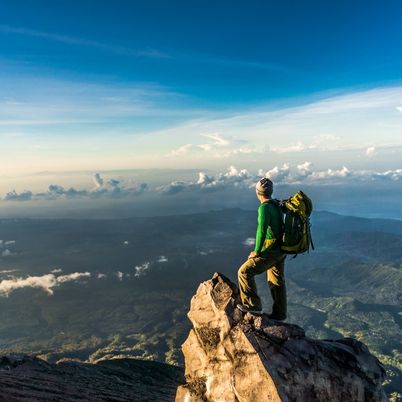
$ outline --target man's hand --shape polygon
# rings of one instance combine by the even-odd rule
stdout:
[[[256,255],[255,251],[253,251],[249,254],[248,259],[252,258],[257,257],[257,253]]]

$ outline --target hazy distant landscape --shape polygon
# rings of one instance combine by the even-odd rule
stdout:
[[[65,219],[1,219],[0,224],[0,279],[0,333],[2,353],[21,352],[38,354],[52,362],[65,357],[91,361],[118,356],[150,359],[179,365],[183,363],[180,347],[188,332],[190,325],[186,317],[190,300],[200,282],[209,278],[217,270],[236,280],[237,270],[252,247],[256,222],[256,212],[237,208],[184,215],[103,220]],[[310,336],[321,338],[352,336],[366,343],[387,367],[389,375],[388,392],[395,391],[402,386],[401,358],[402,238],[402,221],[356,218],[326,212],[315,212],[313,218],[313,232],[316,250],[308,255],[288,259],[287,267],[289,310],[289,321],[305,328]],[[257,282],[265,304],[265,310],[269,311],[268,289],[263,274]]]

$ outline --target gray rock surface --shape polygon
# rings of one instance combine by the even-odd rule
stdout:
[[[352,338],[346,338],[335,340],[316,340],[306,337],[303,329],[296,325],[270,320],[267,315],[258,316],[241,313],[235,306],[239,302],[238,289],[231,281],[219,273],[215,273],[211,279],[201,284],[191,301],[191,306],[188,316],[192,323],[193,327],[182,347],[185,359],[185,370],[186,384],[179,387],[176,394],[176,402],[196,402],[200,401],[229,402],[263,402],[267,401],[298,402],[361,402],[388,401],[381,385],[385,378],[385,371],[377,359],[372,355],[364,344]]]
[[[24,356],[2,356],[0,360],[0,401],[12,402],[23,401],[139,401],[173,401],[177,386],[184,381],[182,368],[156,362],[131,359],[118,359],[101,361],[95,364],[65,361],[55,364],[50,364],[36,357]]]

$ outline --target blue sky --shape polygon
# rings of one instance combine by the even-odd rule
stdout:
[[[122,84],[156,83],[192,97],[202,104],[227,106],[299,96],[332,89],[381,84],[400,79],[402,35],[400,20],[402,7],[398,1],[379,2],[375,1],[247,1],[73,1],[14,0],[1,2],[1,53],[3,57],[30,69],[35,74],[60,78],[77,79],[99,82],[117,81]]]
[[[272,172],[294,170],[293,178],[309,165],[309,181],[345,174],[354,177],[387,177],[397,182],[400,176],[402,147],[402,51],[402,4],[397,1],[217,1],[82,1],[0,0],[0,156],[2,160],[0,189],[9,188],[15,177],[42,171],[64,172],[85,170],[91,172],[137,168],[190,168],[223,173],[231,166],[252,171]],[[19,179],[19,185],[30,186]]]

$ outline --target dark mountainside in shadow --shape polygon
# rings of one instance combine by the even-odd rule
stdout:
[[[184,380],[182,368],[162,363],[149,361],[140,361],[133,359],[116,359],[92,364],[69,361],[62,361],[57,364],[50,364],[38,358],[27,356],[9,356],[0,358],[0,400],[9,402],[26,401],[66,401],[71,402],[80,401],[134,401],[153,402],[157,401],[166,402],[173,400],[178,385]]]

